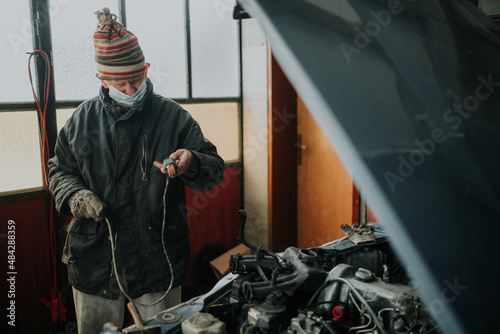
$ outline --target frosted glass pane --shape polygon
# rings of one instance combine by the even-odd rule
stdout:
[[[239,96],[239,77],[238,28],[238,21],[232,19],[232,10],[234,6],[234,1],[226,0],[209,1],[203,0],[190,0],[191,36],[192,74],[193,97],[234,97]]]
[[[238,103],[208,103],[204,104],[186,104],[182,107],[187,110],[200,125],[205,137],[209,139],[217,148],[219,155],[227,162],[240,160],[239,154],[240,152],[239,127],[238,107]]]
[[[57,130],[58,134],[67,121],[71,116],[75,110],[75,108],[70,108],[72,109],[61,109],[56,110],[56,114]]]
[[[93,35],[97,27],[96,11],[108,6],[113,14],[119,15],[117,0],[110,0],[106,1],[98,0],[75,1],[65,0],[51,0],[51,22],[56,96],[56,100],[83,100],[96,96],[101,85],[100,81],[95,77],[96,71],[94,58]]]
[[[172,98],[187,98],[187,69],[185,37],[185,8],[184,1],[177,0],[173,1],[157,0],[145,0],[141,1],[126,1],[127,26],[138,38],[146,59],[151,65],[148,71],[148,75],[154,86],[154,90],[161,95]]]
[[[43,186],[41,161],[40,142],[38,128],[38,124],[36,112],[31,111],[25,112],[6,112],[0,113],[0,192],[16,190],[39,187]]]
[[[30,12],[29,11],[29,1],[9,1],[8,5],[4,3],[0,12],[0,43],[1,47],[0,58],[0,73],[4,79],[0,81],[0,103],[5,102],[12,102],[33,101],[33,97],[28,78],[27,66],[29,56],[25,53],[33,50]]]
[[[239,160],[240,145],[239,144],[239,130],[238,103],[207,103],[203,104],[185,104],[181,106],[188,111],[199,124],[204,134],[217,148],[219,154],[226,162]],[[63,109],[57,110],[57,128],[59,132],[73,113],[75,109]]]

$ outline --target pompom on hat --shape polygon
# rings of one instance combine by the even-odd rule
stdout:
[[[128,79],[139,76],[145,72],[150,65],[145,63],[145,59],[137,38],[133,33],[129,31],[120,23],[116,21],[117,16],[110,13],[109,8],[104,8],[95,13],[99,21],[97,29],[93,35],[94,41],[96,68],[98,73],[95,75],[102,80],[119,80]]]

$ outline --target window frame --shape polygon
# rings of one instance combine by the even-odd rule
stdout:
[[[239,131],[239,160],[226,163],[226,167],[238,165],[242,167],[242,145],[243,133],[242,110],[243,106],[242,73],[242,45],[241,20],[238,20],[238,63],[239,97],[193,98],[192,75],[191,34],[190,24],[186,24],[186,38],[185,42],[187,62],[187,98],[176,98],[175,101],[181,104],[222,103],[227,102],[238,103]],[[34,50],[41,50],[48,54],[53,69],[53,55],[50,15],[50,0],[29,0],[30,8],[30,17],[32,29],[32,42]],[[56,100],[54,87],[57,84],[54,79],[54,73],[52,69],[50,77],[51,84],[49,91],[46,115],[46,129],[49,146],[49,156],[53,158],[57,134],[57,124],[56,109],[76,108],[85,100]],[[31,196],[48,195],[48,186],[43,179],[42,187],[0,192],[0,202]],[[0,102],[0,112],[30,111],[37,110],[35,101],[31,102]],[[34,79],[37,95],[41,97],[42,83],[45,78],[44,63],[41,57],[34,57],[35,67]],[[121,22],[126,26],[126,0],[118,0],[118,6]],[[190,22],[190,0],[184,0],[185,8],[186,22]],[[41,139],[42,119],[37,111],[40,143]],[[41,160],[38,168],[44,168]]]

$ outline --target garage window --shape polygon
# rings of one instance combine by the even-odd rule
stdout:
[[[3,48],[0,54],[0,69],[9,80],[0,81],[0,91],[5,92],[0,100],[0,134],[2,156],[0,193],[4,195],[21,191],[41,190],[45,188],[42,173],[41,142],[41,121],[36,112],[27,72],[28,54],[35,46],[41,45],[53,59],[53,80],[51,84],[55,91],[47,112],[53,116],[47,126],[57,133],[80,103],[97,95],[101,84],[95,76],[94,52],[92,35],[98,23],[94,11],[108,6],[129,29],[137,35],[147,61],[151,64],[148,74],[157,93],[176,100],[199,121],[206,136],[215,143],[226,162],[240,162],[240,113],[241,107],[240,84],[240,59],[239,22],[232,19],[231,15],[233,3],[225,0],[217,1],[188,0],[180,1],[145,0],[140,2],[128,0],[87,1],[49,0],[13,1],[9,6],[9,14],[0,23],[0,27],[8,34],[1,36]],[[32,67],[35,87],[43,88],[44,73],[40,63]],[[40,8],[47,10],[48,16],[41,13]],[[31,31],[37,31],[38,36],[34,39]]]

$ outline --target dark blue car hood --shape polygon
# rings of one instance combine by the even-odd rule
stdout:
[[[419,283],[422,296],[444,333],[480,333],[498,330],[496,317],[500,312],[498,281],[500,276],[498,249],[500,233],[500,33],[498,27],[486,16],[466,1],[358,0],[354,1],[286,0],[238,0],[242,7],[259,20],[277,60],[337,151],[380,222],[384,224],[391,238],[392,245]]]

